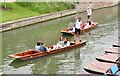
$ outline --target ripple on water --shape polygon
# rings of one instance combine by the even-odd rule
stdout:
[[[46,58],[36,59],[35,61],[29,62],[29,61],[21,63],[22,62],[14,62],[16,63],[12,65],[8,65],[10,64],[12,59],[8,58],[8,56],[9,54],[18,52],[23,51],[27,49],[33,48],[37,40],[42,39],[40,40],[46,41],[44,42],[48,44],[46,45],[52,45],[56,43],[61,35],[60,32],[60,30],[66,28],[68,23],[72,20],[73,22],[74,20],[74,16],[76,15],[68,16],[62,18],[63,20],[58,19],[51,21],[35,24],[34,25],[36,26],[31,26],[19,29],[17,29],[7,33],[4,33],[3,41],[5,44],[4,48],[2,48],[6,51],[4,51],[5,55],[3,59],[4,61],[4,65],[2,65],[4,72],[9,74],[10,73],[14,73],[12,74],[18,73],[18,74],[22,73],[33,74],[46,74],[50,73],[65,74],[75,74],[80,72],[84,72],[84,71],[83,67],[94,61],[95,61],[95,57],[102,53],[104,53],[104,49],[111,47],[112,44],[116,41],[117,41],[118,25],[117,27],[118,20],[116,20],[114,21],[112,10],[113,12],[113,8],[104,8],[106,9],[110,9],[106,11],[106,10],[103,9],[94,11],[94,13],[98,13],[93,15],[92,16],[93,20],[95,20],[99,22],[106,22],[101,24],[99,24],[97,28],[89,32],[82,35],[82,38],[87,40],[88,41],[86,45],[82,47],[79,47],[70,51],[56,54],[54,55],[49,56]],[[107,13],[101,16],[97,14],[101,14],[100,10],[104,10]],[[86,14],[82,13],[79,15],[84,16],[84,18],[86,18]],[[72,40],[73,40],[73,37],[68,37]],[[109,14],[109,17],[105,17],[108,15]],[[112,21],[110,20],[109,19],[112,19]],[[45,30],[48,29],[50,30]],[[110,12],[110,14],[108,13]],[[111,15],[111,18],[110,17]]]

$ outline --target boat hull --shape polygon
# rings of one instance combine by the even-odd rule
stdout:
[[[81,34],[85,34],[84,33],[92,30],[96,28],[98,23],[97,22],[89,28],[81,30]],[[65,34],[74,35],[76,34],[73,32],[68,31],[64,30],[61,30],[61,33]]]
[[[113,44],[113,47],[120,47],[120,45],[118,44]]]
[[[105,49],[105,53],[111,53],[116,54],[120,54],[120,49],[118,48],[110,48],[106,50]]]
[[[13,54],[8,56],[10,57],[22,60],[28,60],[37,58],[41,57],[52,54],[59,52],[60,52],[74,48],[78,46],[83,45],[87,42],[86,41],[82,41],[82,42],[74,44],[75,45],[71,45],[67,47],[53,50],[49,52],[41,52],[34,50],[32,50],[24,52]]]
[[[85,67],[84,66],[84,70],[90,73],[103,75],[104,74],[112,75],[109,70],[110,67],[114,65],[114,63],[108,63],[96,61],[90,64]],[[101,66],[102,66],[102,67],[101,68]]]
[[[120,63],[119,61],[120,59],[118,54],[117,54],[106,53],[101,55],[97,57],[96,56],[96,60],[103,62],[116,63]]]

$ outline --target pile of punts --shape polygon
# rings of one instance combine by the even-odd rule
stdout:
[[[120,48],[116,47],[118,48],[113,47],[115,48],[110,48],[104,51],[107,53],[120,54],[120,50],[119,52]]]
[[[91,25],[91,27],[84,29],[81,30],[81,33],[87,32],[96,28],[98,23],[99,22],[93,22],[95,23]],[[74,32],[73,32],[65,30],[61,30],[61,33],[66,34],[74,35],[76,33]]]
[[[97,57],[96,56],[96,60],[100,61],[105,62],[117,63],[118,62],[119,64],[120,59],[118,54],[106,53],[105,53],[101,55]]]
[[[9,55],[9,57],[11,57],[17,59],[24,60],[28,60],[37,58],[41,57],[52,54],[59,52],[66,51],[66,50],[74,48],[78,46],[84,45],[86,43],[86,39],[85,41],[77,42],[72,42],[69,44],[71,45],[63,48],[61,48],[52,50],[49,52],[42,52],[35,50],[30,50],[23,52],[18,53]],[[49,46],[47,47],[52,49],[52,46]]]
[[[119,70],[120,72],[120,64],[108,63],[101,62],[97,61],[94,62],[90,64],[85,67],[84,66],[84,70],[90,73],[92,73],[102,75],[107,74],[105,75],[111,76],[109,75],[115,76],[120,75]]]
[[[96,61],[84,67],[84,70],[90,73],[102,75],[103,75],[107,76],[105,75],[110,76],[120,76],[120,52],[119,47],[114,47],[110,48],[104,51],[106,52],[95,58],[96,60]]]
[[[113,47],[120,47],[120,42],[119,44],[120,38],[120,36],[118,40],[114,45],[113,43]]]

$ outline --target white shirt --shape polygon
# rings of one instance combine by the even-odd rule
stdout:
[[[70,46],[70,43],[71,42],[67,41],[67,46]]]
[[[75,28],[80,29],[81,27],[82,21],[79,22],[78,19],[77,19]]]
[[[68,31],[71,32],[75,32],[75,27],[72,27],[72,30]]]
[[[86,23],[86,26],[83,28],[86,29],[92,26],[89,25],[89,23]]]
[[[36,45],[35,48],[35,50],[39,50],[40,48],[41,47]]]
[[[68,43],[63,46],[65,47],[70,46],[70,42],[68,41],[66,42]]]
[[[75,27],[71,27],[73,28],[72,31],[73,32],[75,32]]]
[[[89,7],[92,8],[92,4],[89,4]]]
[[[87,10],[87,15],[91,15],[92,13],[92,9],[90,8],[88,9]]]

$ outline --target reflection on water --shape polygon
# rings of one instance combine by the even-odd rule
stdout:
[[[24,51],[28,49],[33,49],[35,44],[36,44],[36,41],[41,40],[45,42],[46,46],[56,44],[58,40],[62,35],[60,32],[61,29],[65,29],[68,25],[70,22],[74,22],[75,21],[74,17],[76,16],[74,15],[68,16],[61,19],[57,19],[41,23],[35,24],[31,26],[26,27],[13,30],[6,32],[3,33],[3,49],[2,47],[3,56],[2,54],[3,60],[3,65],[2,65],[4,73],[11,74],[11,73],[16,74],[24,73],[29,74],[73,74],[79,73],[84,71],[83,68],[86,65],[90,63],[95,60],[95,57],[104,52],[104,49],[106,49],[112,45],[116,40],[117,42],[117,27],[118,29],[117,22],[117,6],[115,7],[101,9],[93,11],[92,19],[93,21],[97,21],[99,24],[97,28],[96,29],[86,33],[83,36],[82,34],[82,39],[84,39],[88,41],[86,45],[81,47],[77,47],[77,48],[55,54],[49,55],[45,57],[27,61],[13,60],[13,59],[8,57],[9,54],[12,54],[18,52]],[[86,20],[86,15],[85,13],[81,13],[78,15],[82,16],[84,23]],[[67,36],[71,41],[74,38],[71,36]],[[64,37],[66,37],[66,36],[65,34]]]

